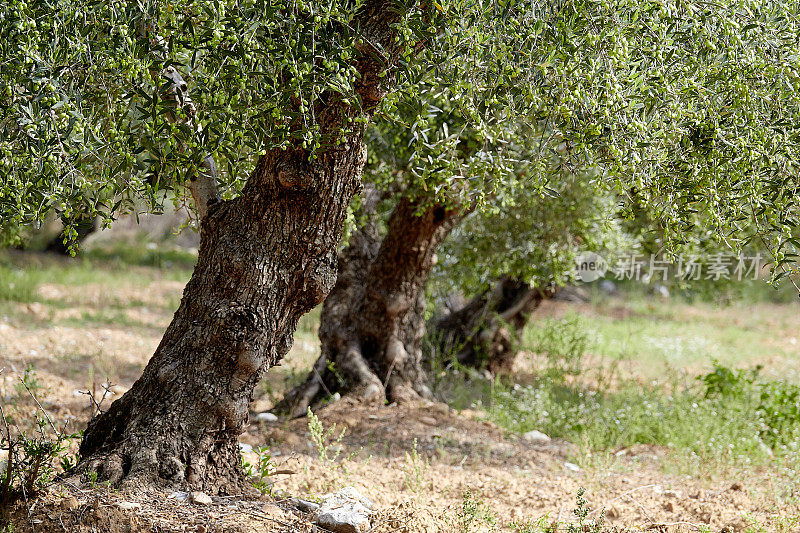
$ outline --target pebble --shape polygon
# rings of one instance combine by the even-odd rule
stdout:
[[[434,426],[438,425],[438,421],[434,418],[432,417],[424,416],[420,418],[421,422],[427,425]]]
[[[120,501],[115,504],[118,509],[125,510],[137,510],[141,509],[141,504],[134,502]]]
[[[565,468],[573,472],[577,472],[581,470],[581,468],[577,465],[569,462],[565,462],[564,465]]]
[[[77,510],[80,506],[80,502],[75,497],[71,496],[66,498],[62,501],[63,506],[68,510]]]
[[[249,453],[253,451],[253,449],[252,445],[244,443],[239,443],[239,448],[242,453]]]
[[[259,413],[255,417],[257,421],[269,423],[278,421],[278,418],[275,414],[268,412],[263,412]]]
[[[291,505],[292,505],[300,511],[309,513],[317,511],[320,507],[320,505],[316,503],[298,498],[290,498],[289,501]]]
[[[208,505],[212,504],[212,499],[208,494],[199,491],[195,491],[190,494],[190,501],[195,504],[200,505]]]
[[[524,438],[534,444],[541,445],[547,444],[551,442],[551,438],[547,435],[537,430],[532,430],[523,434],[523,438]]]

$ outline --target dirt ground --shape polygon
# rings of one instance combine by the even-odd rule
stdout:
[[[328,455],[338,454],[336,461],[325,460],[311,438],[307,419],[251,424],[240,442],[253,447],[268,446],[276,467],[289,473],[273,476],[272,496],[217,500],[210,506],[199,506],[181,500],[169,491],[118,491],[95,486],[54,484],[43,495],[17,507],[15,531],[243,531],[313,531],[306,517],[288,503],[291,496],[313,499],[347,485],[355,486],[378,504],[372,531],[524,531],[523,526],[537,522],[567,524],[574,522],[577,491],[584,487],[591,519],[603,518],[607,527],[635,531],[777,531],[798,508],[777,505],[775,495],[793,491],[768,471],[753,470],[743,474],[706,473],[690,478],[665,471],[662,460],[672,452],[647,445],[623,449],[586,461],[573,444],[557,440],[539,446],[483,420],[481,411],[454,411],[444,404],[427,402],[401,406],[355,405],[345,398],[317,412],[324,428],[336,427],[334,436],[346,430],[340,442],[329,438]],[[132,384],[157,345],[183,287],[179,282],[155,279],[145,284],[83,285],[78,292],[62,285],[44,284],[37,290],[46,303],[6,303],[0,315],[0,398],[10,418],[23,427],[37,408],[18,384],[26,369],[38,399],[57,424],[76,430],[84,427],[91,413],[86,390],[100,392],[107,377],[116,398]],[[316,357],[312,330],[299,335],[291,354],[260,390],[253,412],[266,410],[283,387]],[[244,458],[252,463],[258,460],[254,452],[245,451]]]

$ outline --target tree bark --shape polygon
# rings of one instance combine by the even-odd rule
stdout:
[[[543,289],[531,287],[527,282],[507,276],[501,279],[491,288],[480,293],[460,309],[433,320],[430,326],[431,334],[439,353],[447,357],[452,354],[460,364],[475,368],[485,368],[494,373],[507,373],[511,370],[521,334],[533,311],[546,299],[552,297],[555,291],[550,288]]]
[[[201,220],[201,240],[198,261],[178,309],[161,342],[137,383],[105,412],[91,421],[80,445],[81,471],[97,471],[100,480],[157,482],[215,493],[239,493],[243,480],[238,439],[246,424],[254,387],[267,369],[277,363],[290,349],[298,319],[323,300],[336,281],[336,254],[349,202],[359,188],[367,150],[362,140],[364,125],[383,96],[391,76],[382,75],[398,56],[392,26],[398,16],[391,3],[381,0],[367,1],[361,9],[359,21],[365,44],[356,66],[362,77],[355,85],[363,106],[353,109],[334,95],[323,95],[315,113],[323,134],[335,137],[345,130],[337,145],[318,151],[312,160],[303,149],[275,150],[262,155],[238,199],[219,201],[215,191],[197,190]],[[345,123],[345,117],[358,120]]]
[[[320,324],[321,354],[305,382],[288,393],[276,407],[276,411],[296,417],[304,415],[309,407],[335,392],[346,394],[366,400],[401,402],[432,397],[422,364],[422,340],[425,334],[424,312],[425,306],[424,287],[431,269],[435,263],[435,251],[449,233],[466,214],[466,210],[448,209],[440,205],[429,206],[417,215],[415,204],[405,198],[399,201],[389,220],[387,233],[381,242],[373,219],[354,234],[339,259],[339,279],[324,304]]]

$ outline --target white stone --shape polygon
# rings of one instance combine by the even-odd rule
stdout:
[[[122,510],[137,510],[141,509],[141,504],[134,502],[130,502],[122,501],[116,503],[116,507]]]
[[[267,423],[275,422],[279,419],[275,414],[268,412],[263,412],[256,415],[256,420],[260,422],[269,422]]]
[[[191,493],[190,498],[191,502],[200,505],[211,505],[212,501],[211,497],[207,494],[203,492],[196,491]]]
[[[253,451],[253,449],[252,445],[244,443],[239,443],[239,447],[241,452],[244,453],[249,453]]]
[[[564,462],[564,467],[568,470],[575,472],[577,472],[581,470],[579,466],[575,464],[568,462]]]
[[[315,523],[327,529],[339,533],[365,533],[371,529],[369,518],[375,504],[353,487],[349,486],[343,488],[335,493],[326,495],[323,499],[322,503],[316,514]]]
[[[551,438],[547,435],[537,430],[532,430],[523,434],[523,437],[527,440],[535,444],[543,445],[551,442]]]
[[[368,511],[365,507],[358,503],[347,503],[343,505],[332,509],[323,507],[319,511],[316,523],[320,526],[336,533],[365,533],[369,531],[371,526],[368,515]]]

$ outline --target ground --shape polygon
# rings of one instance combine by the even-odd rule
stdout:
[[[54,483],[38,498],[16,507],[17,531],[281,531],[311,531],[307,518],[287,503],[290,496],[312,499],[346,485],[358,487],[378,504],[374,531],[465,531],[496,530],[539,531],[534,524],[574,524],[577,492],[583,487],[590,519],[604,517],[607,526],[627,530],[682,531],[793,531],[800,511],[791,466],[783,460],[743,466],[679,468],[687,460],[683,450],[646,443],[600,450],[559,438],[540,446],[494,423],[488,404],[462,399],[448,403],[431,402],[402,406],[355,405],[344,399],[316,412],[329,437],[315,444],[307,418],[267,423],[254,420],[242,438],[244,460],[256,465],[258,458],[251,448],[269,447],[269,468],[285,472],[268,477],[270,494],[240,500],[219,500],[203,508],[163,493],[119,491]],[[24,429],[37,409],[20,381],[21,377],[58,425],[82,430],[92,413],[88,390],[99,400],[108,383],[112,400],[132,384],[154,350],[179,301],[190,261],[171,256],[170,260],[145,261],[159,266],[138,266],[90,256],[81,261],[7,252],[0,264],[0,397],[11,421]],[[667,369],[691,379],[710,368],[712,358],[733,366],[765,365],[764,374],[797,381],[800,373],[800,314],[795,303],[764,303],[720,307],[714,304],[607,296],[586,302],[550,302],[533,320],[554,320],[571,313],[594,325],[594,352],[586,354],[586,364],[603,369],[615,362],[615,379],[632,379],[657,389]],[[267,411],[285,390],[299,381],[318,355],[314,312],[301,322],[293,349],[282,365],[269,372],[252,407],[253,414]],[[530,381],[542,364],[541,355],[523,350],[517,368],[521,382]],[[453,385],[442,381],[440,391]]]

